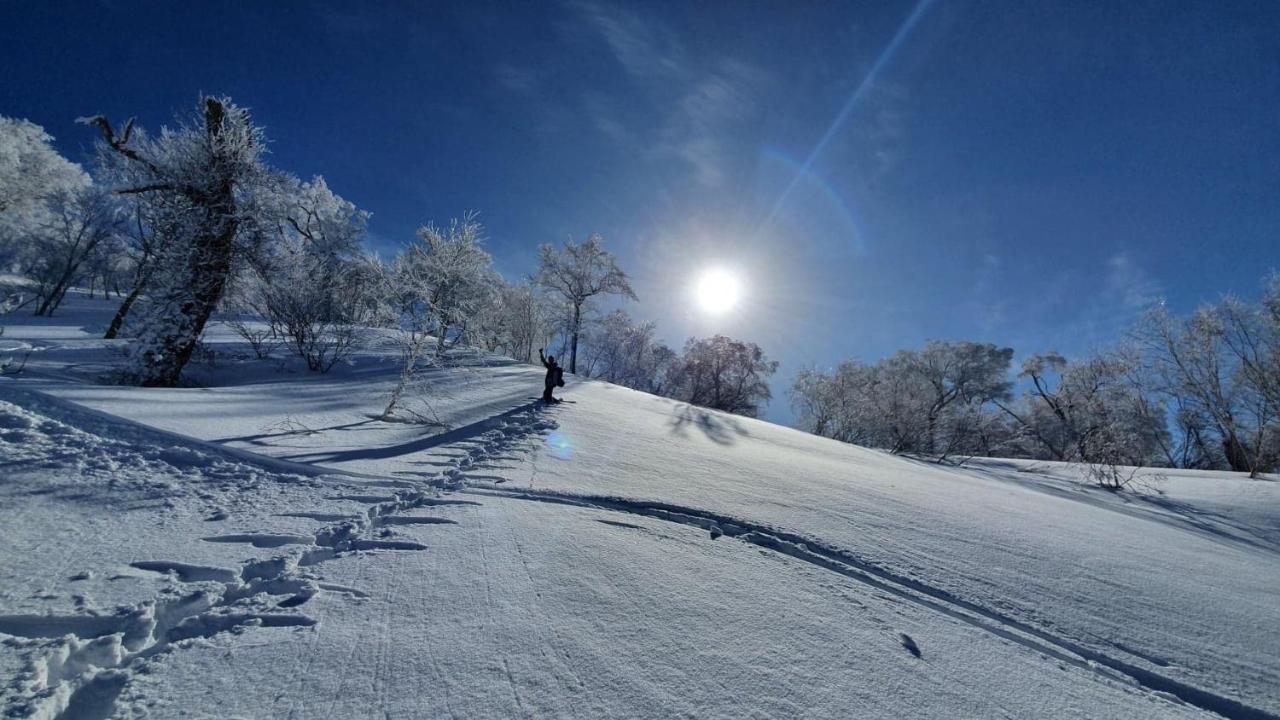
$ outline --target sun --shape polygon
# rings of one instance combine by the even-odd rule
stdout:
[[[698,279],[695,288],[695,293],[698,304],[704,312],[715,314],[721,314],[733,308],[739,301],[741,294],[741,285],[738,278],[730,272],[720,268],[714,268],[704,272]]]

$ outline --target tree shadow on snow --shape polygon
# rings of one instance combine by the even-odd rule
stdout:
[[[685,404],[674,415],[670,424],[672,433],[682,437],[686,437],[689,427],[697,428],[708,438],[717,444],[726,445],[733,445],[738,437],[747,435],[746,431],[739,422],[727,415],[710,411],[693,405]]]
[[[1280,553],[1280,534],[1273,528],[1256,526],[1205,507],[1157,494],[1142,492],[1117,493],[1079,480],[1056,476],[1046,467],[1003,462],[984,458],[979,465],[952,466],[952,469],[971,476],[1008,483],[1019,487],[1191,532],[1213,541],[1247,547],[1272,553]]]
[[[384,459],[408,455],[442,446],[465,441],[477,437],[486,432],[502,427],[503,421],[541,408],[541,401],[534,401],[510,409],[504,412],[446,432],[431,435],[395,445],[376,448],[363,448],[344,451],[304,453],[284,457],[283,459],[300,462],[313,463],[323,462],[327,463],[357,460]]]

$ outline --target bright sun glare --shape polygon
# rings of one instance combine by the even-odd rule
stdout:
[[[717,268],[706,271],[699,277],[696,287],[696,295],[698,303],[705,312],[716,314],[722,313],[734,307],[740,298],[741,288],[738,278],[732,274],[722,269]]]

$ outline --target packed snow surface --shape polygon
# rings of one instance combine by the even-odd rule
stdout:
[[[1280,717],[1280,483],[1225,473],[1149,472],[1132,492],[1112,493],[1089,487],[1070,465],[978,459],[958,468],[900,458],[595,382],[569,382],[561,406],[540,406],[541,370],[471,353],[432,373],[414,401],[429,424],[377,420],[397,368],[375,345],[326,375],[307,373],[285,358],[257,360],[220,327],[209,334],[215,363],[192,368],[190,388],[138,389],[108,383],[119,345],[97,339],[114,305],[78,296],[54,319],[7,316],[0,354],[29,354],[23,373],[0,381],[0,507],[5,548],[0,560],[0,705],[8,716],[46,718],[785,717]]]

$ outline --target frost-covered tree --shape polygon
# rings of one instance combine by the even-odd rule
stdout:
[[[469,334],[478,345],[491,352],[501,352],[521,362],[531,363],[535,361],[537,349],[549,346],[557,332],[557,308],[549,298],[527,282],[511,284],[496,278],[494,290],[480,308],[479,313],[469,325]]]
[[[907,372],[915,374],[928,384],[927,422],[924,452],[944,456],[957,448],[957,436],[976,431],[971,425],[982,417],[975,410],[992,401],[1007,398],[1011,386],[1008,376],[1013,350],[983,343],[930,341],[922,351],[902,357]],[[948,425],[945,439],[938,436],[944,423]]]
[[[96,263],[100,263],[105,253],[115,248],[119,226],[120,208],[113,194],[91,185],[80,188],[59,190],[46,200],[47,211],[36,225],[29,229],[28,239],[19,255],[20,272],[33,282],[37,294],[36,315],[52,315],[62,302],[71,286],[85,278]]]
[[[1224,467],[1256,476],[1280,465],[1280,281],[1272,275],[1260,302],[1255,306],[1233,298],[1202,308],[1187,318],[1178,318],[1162,307],[1151,312],[1133,332],[1158,390],[1170,399],[1183,448],[1179,452],[1186,461],[1211,467]]]
[[[386,418],[392,415],[422,362],[438,363],[446,350],[465,336],[469,324],[485,305],[498,286],[497,277],[491,268],[492,258],[482,247],[483,227],[472,213],[444,228],[429,224],[419,229],[417,239],[383,273],[382,292],[395,331],[401,358],[401,375],[389,398],[381,417]]]
[[[1011,406],[1001,403],[1001,408],[1030,442],[1025,455],[1085,464],[1092,469],[1089,474],[1104,485],[1116,489],[1126,484],[1131,475],[1119,470],[1120,466],[1137,467],[1167,463],[1172,459],[1164,407],[1150,397],[1135,372],[1137,365],[1135,356],[1117,351],[1071,362],[1055,351],[1027,357],[1018,378],[1030,384],[1021,402]]]
[[[849,361],[830,371],[806,370],[797,376],[790,392],[801,427],[823,436],[900,452],[930,453],[939,458],[962,453],[1050,459],[1082,464],[1088,477],[1113,490],[1127,485],[1137,467],[1154,465],[1205,468],[1225,468],[1257,474],[1280,466],[1280,276],[1273,275],[1256,305],[1229,298],[1182,318],[1158,307],[1134,330],[1132,343],[1110,351],[1071,360],[1053,351],[1027,357],[1017,378],[1026,389],[1022,397],[1011,401],[1007,375],[1011,350],[973,343],[931,343],[922,351],[904,351],[871,365]]]
[[[120,267],[119,275],[122,284],[127,290],[104,336],[107,340],[119,337],[134,309],[142,307],[141,300],[158,292],[159,281],[168,278],[167,260],[181,256],[181,248],[189,241],[187,229],[192,208],[190,202],[178,192],[139,192],[119,195],[126,207],[119,254],[113,259]],[[96,173],[101,184],[120,189],[144,187],[153,180],[150,168],[100,143],[97,154]],[[136,127],[132,130],[133,143],[146,147],[150,142],[144,130]]]
[[[708,338],[688,340],[672,374],[671,396],[691,404],[755,418],[763,404],[772,398],[767,379],[777,370],[778,363],[768,359],[761,348],[756,344],[732,339],[721,334]]]
[[[95,299],[101,289],[101,299],[108,300],[113,292],[118,300],[124,297],[123,287],[132,275],[132,263],[126,253],[126,234],[121,230],[127,226],[124,207],[118,207],[115,224],[117,231],[110,236],[107,241],[99,244],[93,252],[89,254],[84,264],[84,283],[90,300]]]
[[[1232,379],[1238,388],[1239,416],[1244,419],[1249,470],[1252,477],[1280,466],[1280,276],[1272,275],[1261,303],[1256,307],[1230,297],[1215,309],[1223,341],[1232,364]]]
[[[798,427],[814,434],[848,443],[870,445],[868,424],[857,420],[863,406],[855,402],[858,395],[868,384],[865,376],[870,369],[857,361],[845,361],[828,373],[814,368],[806,368],[798,372],[790,390],[792,408],[797,418]]]
[[[1180,401],[1180,421],[1194,428],[1206,445],[1212,464],[1243,472],[1257,473],[1264,463],[1254,438],[1265,439],[1268,426],[1274,422],[1274,408],[1248,386],[1237,349],[1227,342],[1229,332],[1219,308],[1205,307],[1187,319],[1176,318],[1162,307],[1149,314],[1135,331],[1135,336],[1163,393]]]
[[[617,310],[603,318],[587,335],[584,349],[585,373],[589,376],[643,391],[661,394],[667,385],[666,380],[676,355],[673,351],[655,339],[656,327],[652,322],[635,323],[623,310]]]
[[[166,129],[154,138],[134,134],[132,120],[118,130],[103,116],[82,119],[99,130],[106,147],[131,169],[134,182],[117,190],[124,195],[147,194],[161,197],[175,236],[162,248],[151,284],[148,313],[130,347],[130,364],[125,374],[132,381],[149,386],[174,385],[196,347],[208,321],[223,296],[238,260],[254,249],[263,236],[254,226],[254,215],[245,208],[252,205],[255,190],[270,175],[260,159],[264,144],[261,129],[252,123],[249,112],[224,98],[204,97],[193,116],[174,129]]]
[[[626,275],[617,264],[614,256],[603,248],[603,239],[594,233],[581,244],[567,238],[560,250],[550,245],[541,246],[537,283],[563,300],[567,307],[567,330],[570,356],[569,371],[576,374],[579,339],[583,329],[584,312],[592,298],[606,293],[636,299]]]
[[[1005,433],[991,404],[1009,394],[1008,366],[1013,350],[972,342],[943,343],[934,341],[920,351],[903,351],[872,365],[847,360],[829,374],[811,370],[800,373],[792,388],[793,403],[804,426],[816,433],[848,442],[886,448],[891,452],[928,453],[941,460],[955,454],[990,453],[1002,445]]]
[[[924,451],[928,435],[928,410],[932,402],[932,388],[914,369],[912,353],[904,352],[872,365],[866,365],[857,361],[846,361],[829,374],[811,370],[801,373],[792,387],[793,402],[803,426],[818,434],[847,442],[888,449],[892,453]]]
[[[368,214],[332,192],[320,176],[307,183],[291,177],[281,177],[258,193],[261,210],[258,226],[273,237],[251,256],[228,303],[233,310],[247,311],[268,324],[267,330],[237,314],[229,324],[253,346],[259,357],[266,355],[264,343],[281,338],[313,371],[326,372],[355,349],[364,327],[372,318],[372,277],[362,256],[361,244],[365,235]]]
[[[0,116],[0,264],[7,265],[15,253],[29,238],[32,231],[48,222],[50,211],[47,203],[51,198],[75,192],[89,185],[89,177],[80,166],[62,157],[52,146],[53,138],[39,126],[26,120]]]

